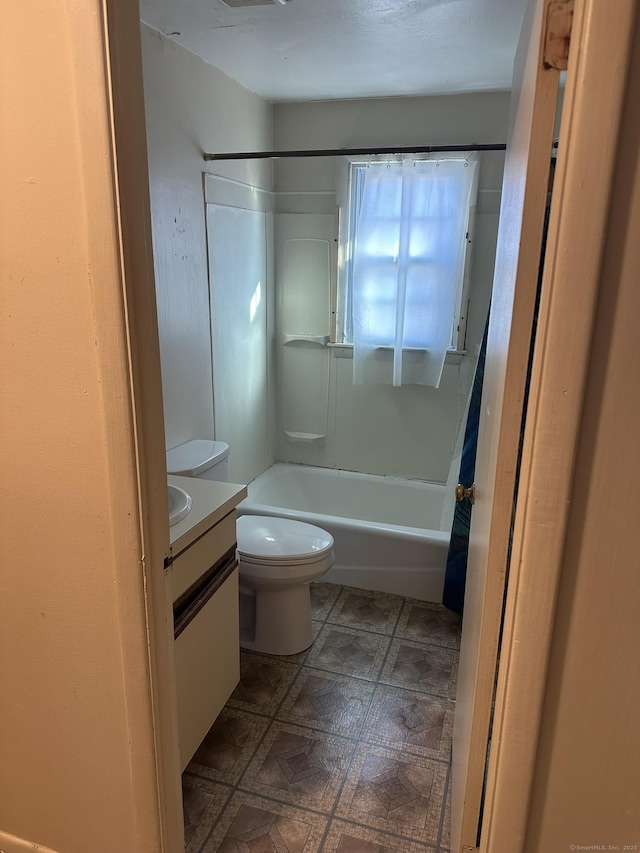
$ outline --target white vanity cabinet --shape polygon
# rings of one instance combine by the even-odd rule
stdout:
[[[193,504],[190,514],[171,529],[172,558],[166,575],[173,604],[176,681],[181,769],[186,767],[238,682],[239,676],[238,571],[236,545],[236,503],[246,495],[246,488],[239,486],[171,477],[169,481],[185,489],[192,496]]]

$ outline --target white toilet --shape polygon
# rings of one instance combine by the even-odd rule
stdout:
[[[237,520],[240,592],[240,646],[246,649],[274,655],[294,655],[308,648],[312,642],[312,632],[309,584],[329,570],[334,562],[333,537],[321,528],[299,521],[270,516],[244,515]],[[167,451],[167,470],[169,474],[227,482],[229,446],[222,441],[194,440]]]

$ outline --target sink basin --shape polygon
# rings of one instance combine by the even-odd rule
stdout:
[[[192,500],[189,494],[179,487],[172,485],[168,485],[169,522],[170,526],[172,526],[184,518],[190,510],[192,505]]]

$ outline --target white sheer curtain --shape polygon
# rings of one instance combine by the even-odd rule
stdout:
[[[452,325],[458,291],[462,280],[466,247],[465,237],[470,199],[476,165],[475,160],[406,160],[401,163],[370,163],[367,168],[354,245],[352,288],[352,311],[355,383],[420,384],[439,386],[446,353],[451,343]]]

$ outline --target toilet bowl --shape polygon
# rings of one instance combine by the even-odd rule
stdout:
[[[323,575],[334,564],[333,537],[319,527],[295,520],[264,516],[245,515],[237,519],[237,538],[239,561],[240,603],[240,646],[248,650],[276,655],[293,655],[305,650],[313,643],[309,583]],[[229,450],[227,443],[202,440],[194,440],[167,451],[167,471],[171,474],[226,482]]]
[[[240,623],[241,627],[240,644],[242,648],[278,655],[297,654],[312,644],[312,630],[309,583],[324,574],[333,564],[333,537],[325,531],[313,525],[293,520],[264,516],[241,516],[237,522],[241,606]]]

